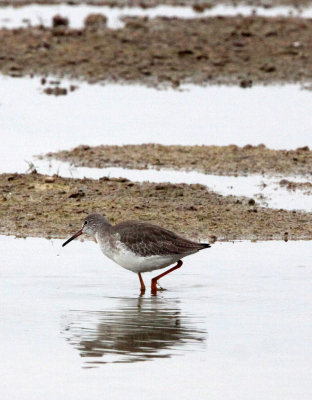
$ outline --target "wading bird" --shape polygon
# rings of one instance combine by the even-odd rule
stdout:
[[[85,218],[82,228],[62,245],[63,247],[83,233],[91,236],[98,242],[103,253],[116,263],[122,267],[138,274],[141,287],[141,292],[145,293],[145,286],[142,278],[141,273],[153,271],[167,267],[177,262],[175,266],[155,277],[151,281],[151,292],[156,295],[157,289],[157,282],[159,279],[182,266],[182,258],[195,253],[211,246],[207,243],[199,243],[185,239],[170,231],[156,225],[141,221],[126,221],[113,226],[109,222],[104,216],[97,214],[90,214]]]

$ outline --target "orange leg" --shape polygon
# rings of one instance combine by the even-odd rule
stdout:
[[[144,293],[146,288],[145,289],[145,285],[141,275],[141,273],[138,273],[139,278],[141,287],[141,293]]]
[[[152,294],[156,294],[157,290],[157,281],[164,276],[177,269],[181,267],[183,263],[180,259],[177,263],[177,265],[168,270],[161,274],[155,277],[151,280],[151,290]]]

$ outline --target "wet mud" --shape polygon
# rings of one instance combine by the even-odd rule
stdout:
[[[296,182],[285,179],[281,179],[279,183],[280,187],[283,187],[290,191],[294,191],[298,190],[303,192],[306,195],[311,195],[312,191],[312,183],[310,182]]]
[[[249,239],[257,240],[284,239],[286,234],[287,239],[312,239],[312,214],[303,212],[281,210],[259,207],[255,199],[241,198],[233,196],[222,196],[201,185],[174,184],[136,183],[123,178],[111,179],[104,177],[98,180],[61,178],[57,176],[46,176],[35,173],[28,174],[0,174],[0,234],[8,234],[20,237],[34,236],[52,238],[64,238],[74,233],[81,225],[84,218],[88,213],[95,212],[105,214],[113,224],[123,220],[136,219],[149,221],[173,230],[187,237],[208,240],[213,243],[216,239],[221,240]]]
[[[69,151],[62,151],[55,153],[48,153],[47,158],[56,159],[69,162],[76,166],[93,167],[101,168],[106,167],[118,167],[140,169],[146,169],[150,167],[159,168],[167,168],[181,170],[196,170],[207,174],[226,175],[271,174],[298,175],[310,175],[312,170],[312,152],[307,146],[292,150],[276,150],[268,149],[264,145],[239,147],[235,145],[223,146],[186,146],[174,145],[168,146],[157,144],[141,144],[143,145],[103,146],[91,147],[84,144]]]
[[[83,4],[95,5],[100,6],[100,5],[114,7],[140,7],[144,8],[155,7],[160,5],[181,6],[191,6],[200,13],[206,9],[222,4],[235,6],[240,5],[262,6],[260,7],[270,8],[278,6],[285,6],[304,7],[311,4],[311,0],[0,0],[0,5],[4,6],[9,5],[18,6],[30,4],[69,4],[73,6]]]
[[[311,80],[312,74],[312,20],[297,18],[281,18],[241,17],[217,17],[187,20],[172,18],[125,18],[126,27],[116,30],[107,28],[104,23],[88,23],[84,29],[72,29],[65,25],[58,25],[51,28],[33,27],[8,30],[0,29],[0,72],[15,77],[38,74],[45,76],[50,74],[75,78],[81,78],[89,82],[108,81],[112,82],[143,83],[150,86],[168,85],[179,87],[181,83],[210,84],[222,83],[239,85],[247,89],[255,83],[303,82]]]

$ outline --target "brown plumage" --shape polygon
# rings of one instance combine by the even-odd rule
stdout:
[[[134,253],[144,257],[156,255],[170,255],[174,254],[183,256],[194,253],[205,248],[211,247],[206,243],[198,243],[184,238],[171,231],[156,225],[141,221],[133,221],[129,220],[118,224],[112,227],[113,232],[120,234],[120,241],[123,243]]]

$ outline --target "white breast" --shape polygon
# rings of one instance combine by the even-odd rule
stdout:
[[[159,269],[164,268],[178,261],[181,257],[181,255],[156,255],[144,257],[137,255],[124,246],[124,244],[119,241],[117,237],[113,245],[108,240],[104,240],[97,237],[97,240],[103,253],[109,258],[122,267],[136,273],[143,272],[147,272]]]

